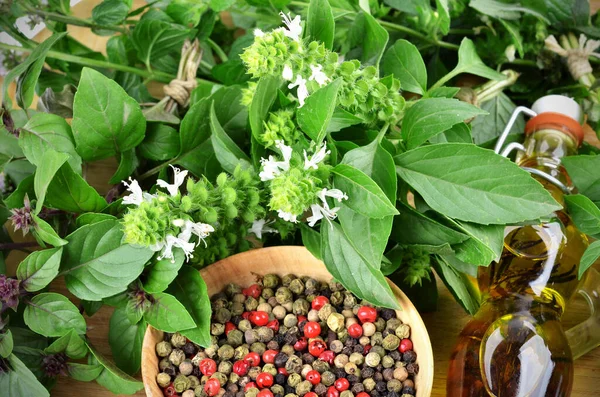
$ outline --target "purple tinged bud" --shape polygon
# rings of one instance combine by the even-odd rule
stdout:
[[[19,287],[20,281],[16,279],[6,277],[5,275],[0,275],[0,302],[3,307],[6,306],[16,310],[18,305],[19,297]]]

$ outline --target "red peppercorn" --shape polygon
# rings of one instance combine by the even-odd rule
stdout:
[[[283,376],[288,376],[288,373],[286,369],[284,368],[286,367],[281,367],[277,369],[277,372],[280,374],[285,375]]]
[[[349,381],[345,378],[338,378],[334,383],[335,388],[339,391],[343,391],[347,390],[350,386],[350,385]]]
[[[225,325],[225,333],[226,335],[231,331],[237,328],[232,322],[227,322]]]
[[[261,359],[259,354],[255,352],[250,352],[244,357],[243,361],[249,364],[250,366],[254,367],[259,365]]]
[[[312,309],[316,310],[320,310],[324,305],[329,303],[329,299],[326,297],[321,295],[314,298],[311,304]]]
[[[168,397],[175,396],[177,393],[174,387],[173,383],[172,382],[169,386],[164,389],[164,395]]]
[[[371,345],[366,345],[364,348],[364,352],[363,354],[365,355],[369,353],[372,347]]]
[[[256,384],[254,383],[256,382],[248,382],[244,388],[244,392],[248,391],[251,388],[257,388]]]
[[[333,351],[329,350],[326,350],[318,356],[318,360],[319,359],[322,361],[326,362],[331,365],[333,365],[335,354]]]
[[[260,296],[262,291],[260,285],[256,284],[253,284],[247,288],[242,290],[242,293],[246,296],[251,296],[257,300]]]
[[[413,344],[411,340],[406,338],[401,340],[398,350],[402,353],[413,349]]]
[[[268,388],[272,386],[274,381],[274,377],[270,373],[265,372],[259,373],[256,378],[256,384],[257,384],[259,388],[263,389],[264,388]]]
[[[274,396],[272,392],[270,390],[266,389],[262,390],[257,394],[257,397],[272,397]]]
[[[275,332],[278,332],[279,330],[279,321],[276,319],[275,319],[271,321],[266,325],[266,327],[271,329]]]
[[[275,357],[279,352],[275,350],[267,350],[263,353],[262,358],[264,362],[269,364],[273,364],[274,362]]]
[[[308,393],[303,396],[305,397],[318,397],[318,395],[314,392],[308,392]]]
[[[306,380],[307,380],[313,385],[319,384],[321,380],[321,376],[319,372],[315,370],[310,370],[306,375]]]
[[[357,394],[356,397],[370,397],[368,393],[364,392],[361,392]]]
[[[318,340],[314,340],[309,344],[308,348],[308,352],[315,357],[317,357],[326,350],[327,346],[325,342],[317,339]]]
[[[296,351],[302,351],[306,349],[308,344],[307,339],[306,337],[302,337],[297,340],[297,341],[293,346]]]
[[[199,368],[203,375],[209,376],[209,377],[213,375],[216,371],[217,369],[217,365],[215,361],[209,358],[207,358],[202,360],[199,364]]]
[[[244,319],[248,320],[250,315],[250,312],[246,312],[248,311],[244,312],[243,312],[241,316]]]
[[[334,386],[330,386],[327,391],[326,396],[327,397],[339,397],[340,393],[339,392]]]
[[[363,306],[358,309],[357,316],[361,322],[361,323],[370,322],[375,322],[377,319],[377,313],[376,309],[373,308],[368,306]]]
[[[303,315],[299,315],[297,316],[298,322],[299,323],[300,323],[304,321],[307,321],[307,317]]]
[[[204,386],[204,390],[208,396],[214,396],[218,394],[220,389],[220,384],[218,380],[214,378],[212,378],[207,380]]]
[[[250,365],[249,363],[242,360],[241,360],[234,362],[233,368],[233,372],[238,375],[241,376],[245,376],[248,372]]]
[[[267,312],[261,311],[252,311],[249,317],[250,322],[257,326],[264,326],[268,324],[269,320],[269,316]]]
[[[305,323],[303,330],[304,331],[304,335],[309,338],[314,338],[320,335],[321,331],[321,327],[319,323],[312,321]]]
[[[360,338],[363,334],[363,329],[361,325],[357,323],[353,323],[355,324],[351,324],[348,328],[348,333],[352,338],[356,338],[356,339]]]

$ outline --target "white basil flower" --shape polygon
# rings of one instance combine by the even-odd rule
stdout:
[[[281,140],[276,140],[276,146],[282,153],[283,161],[277,161],[274,156],[269,156],[268,159],[261,158],[262,171],[259,174],[261,181],[266,181],[274,179],[277,176],[283,171],[287,171],[289,168],[292,155],[292,148],[284,144]]]
[[[173,264],[174,260],[173,248],[178,248],[182,249],[186,257],[186,261],[193,257],[193,251],[195,247],[195,244],[178,237],[171,235],[167,235],[163,250],[161,254],[158,258],[159,260],[164,259],[170,259]]]
[[[199,240],[196,246],[202,241],[206,247],[207,245],[204,239],[210,235],[214,230],[213,226],[200,222],[195,223],[186,219],[183,229],[177,238],[187,241],[190,239],[192,234],[198,236]]]
[[[261,29],[257,28],[255,29],[254,29],[253,33],[255,37],[263,37],[265,34]]]
[[[262,239],[262,234],[265,233],[278,233],[278,230],[274,229],[267,225],[273,224],[274,222],[273,220],[268,222],[264,219],[260,219],[254,221],[251,228],[248,229],[248,233],[252,233],[255,234],[258,239]]]
[[[297,74],[296,79],[292,84],[291,82],[288,86],[289,90],[290,89],[297,87],[297,95],[296,95],[300,104],[299,108],[300,108],[304,105],[305,101],[305,100],[308,96],[308,90],[306,84],[306,79],[302,78],[302,76],[298,75]]]
[[[348,197],[345,193],[338,189],[331,189],[323,188],[317,195],[325,205],[327,204],[326,199],[326,197],[331,197],[338,200],[339,203],[343,200],[347,200],[349,198]]]
[[[181,172],[179,168],[170,165],[174,172],[174,183],[170,184],[163,180],[159,179],[157,181],[157,185],[167,189],[171,196],[176,196],[179,192],[179,188],[183,183],[188,173],[187,169]]]
[[[290,81],[294,80],[293,79],[293,71],[290,66],[286,64],[283,69],[282,76],[285,80]]]
[[[310,159],[308,158],[306,150],[304,153],[304,158],[305,160],[304,169],[307,170],[311,168],[318,169],[318,164],[324,160],[326,156],[331,152],[327,149],[324,143],[323,146],[319,149],[312,155]]]
[[[290,14],[286,14],[280,11],[280,15],[284,24],[285,24],[287,28],[284,32],[285,36],[295,41],[299,41],[302,34],[301,18],[298,14],[292,21]]]
[[[145,192],[143,192],[137,180],[133,180],[131,177],[129,178],[130,184],[123,180],[122,182],[127,188],[127,190],[132,193],[127,196],[123,197],[122,203],[126,205],[132,204],[139,206],[142,202],[146,201],[150,201],[155,198],[155,196]]]
[[[337,211],[341,208],[337,207],[330,209],[327,204],[323,206],[316,204],[312,204],[311,208],[313,215],[307,218],[308,226],[313,227],[318,220],[325,219],[329,222],[337,217]]]
[[[297,215],[292,214],[281,210],[278,210],[278,216],[284,220],[290,222],[296,223],[297,221]]]
[[[322,65],[310,65],[310,68],[312,72],[311,77],[310,75],[309,80],[313,80],[317,82],[320,86],[326,85],[330,80],[330,79],[322,70]]]

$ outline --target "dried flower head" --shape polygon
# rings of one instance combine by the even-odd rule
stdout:
[[[66,354],[62,353],[58,353],[56,354],[52,354],[45,356],[42,360],[42,367],[46,375],[47,376],[53,378],[59,375],[68,376],[67,358]]]
[[[30,201],[27,194],[25,194],[24,199],[24,207],[20,208],[16,208],[11,210],[12,215],[10,219],[15,231],[22,230],[23,235],[29,234],[30,227],[34,224],[31,211],[31,206]]]
[[[6,277],[5,275],[0,275],[0,302],[4,308],[6,306],[15,310],[15,312],[18,305],[19,297],[19,289],[20,281],[16,279]]]

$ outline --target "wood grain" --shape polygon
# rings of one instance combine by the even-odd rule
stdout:
[[[448,367],[448,359],[458,334],[467,322],[469,318],[438,278],[437,282],[439,294],[438,310],[436,312],[423,314],[422,318],[428,330],[432,344],[434,359],[434,383],[431,396],[442,397],[446,395],[445,390],[446,374]],[[572,397],[600,396],[600,348],[597,348],[575,362],[574,386]],[[110,397],[114,395],[105,390],[94,382],[90,383],[79,382],[68,378],[61,378],[52,392],[53,397]],[[110,356],[110,349],[107,338],[109,319],[113,309],[104,307],[92,317],[87,319],[89,330],[88,335],[92,342],[101,353]],[[107,182],[116,169],[117,163],[113,158],[86,165],[87,180],[101,193],[106,193],[108,188]],[[589,310],[583,299],[576,299],[568,305],[563,321],[566,329],[580,322],[589,316]],[[69,26],[69,32],[94,50],[105,53],[105,44],[108,38],[96,36],[85,28]],[[80,17],[90,17],[92,8],[101,0],[84,0],[73,8],[73,13]],[[13,271],[25,255],[13,251],[7,261]],[[54,291],[65,293],[64,282],[58,281],[51,286]],[[600,9],[600,0],[593,0],[591,4],[594,11]],[[153,86],[150,91],[155,95],[161,94],[161,86]],[[144,0],[134,0],[134,8],[144,4]],[[40,40],[48,36],[47,32],[43,32],[35,39]],[[142,397],[146,395],[143,390],[135,394],[136,397]],[[596,269],[600,270],[600,265],[596,264]]]

